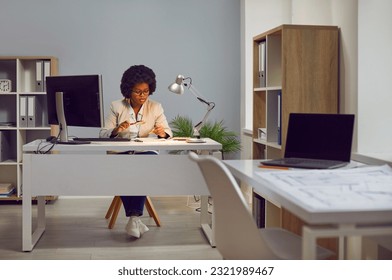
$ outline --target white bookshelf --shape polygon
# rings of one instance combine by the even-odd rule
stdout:
[[[22,180],[23,166],[23,160],[22,149],[23,145],[36,139],[40,139],[48,137],[51,133],[51,128],[48,123],[46,107],[47,107],[46,94],[43,87],[37,91],[37,62],[45,62],[48,67],[48,75],[57,75],[58,69],[57,59],[49,56],[39,57],[11,57],[0,57],[0,79],[6,79],[11,81],[11,92],[0,92],[0,133],[7,144],[7,148],[2,151],[3,159],[0,163],[0,183],[10,183],[17,189],[13,196],[5,197],[0,196],[0,200],[20,200],[23,192],[23,184]],[[21,114],[21,97],[34,97],[35,103],[34,107],[36,120],[35,124],[23,125],[20,118]],[[41,82],[45,78],[41,76]]]

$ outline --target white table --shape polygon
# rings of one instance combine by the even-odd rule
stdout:
[[[261,173],[263,169],[259,168],[260,160],[225,160],[224,162],[228,167],[234,176],[252,186],[255,192],[267,200],[278,206],[286,209],[306,222],[308,224],[303,226],[303,259],[315,259],[316,239],[324,237],[339,237],[339,259],[361,259],[361,236],[388,235],[392,236],[392,203],[383,201],[383,206],[369,204],[363,205],[362,209],[356,205],[351,210],[349,205],[342,207],[337,207],[333,200],[330,207],[320,207],[307,205],[301,201],[301,198],[295,190],[279,188],[275,185],[263,180]],[[349,192],[341,191],[340,193],[336,193],[338,198],[343,198],[348,195],[353,195]],[[347,254],[345,257],[343,249],[347,239]],[[324,200],[335,199],[332,195],[323,197]],[[390,201],[391,197],[390,192],[383,196]],[[381,191],[379,195],[383,195]]]
[[[103,142],[84,145],[55,145],[49,153],[41,154],[52,146],[42,140],[36,140],[23,146],[23,201],[22,228],[22,251],[31,251],[45,231],[45,205],[44,196],[51,195],[85,196],[130,195],[202,195],[202,203],[201,226],[210,242],[214,247],[213,224],[211,229],[208,214],[208,199],[209,192],[199,169],[185,154],[174,155],[163,151],[182,151],[195,150],[201,152],[213,154],[220,157],[221,144],[210,139],[205,139],[207,143],[187,143],[183,141],[148,139],[142,139],[143,142]],[[108,150],[119,152],[129,150],[141,151],[148,150],[157,150],[161,153],[157,156],[132,156],[117,154],[107,154]],[[32,197],[37,197],[37,226],[32,234]],[[40,154],[36,152],[41,148]]]

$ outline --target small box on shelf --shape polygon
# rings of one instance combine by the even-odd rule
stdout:
[[[267,139],[267,129],[265,128],[258,128],[258,139],[261,140],[266,141]]]

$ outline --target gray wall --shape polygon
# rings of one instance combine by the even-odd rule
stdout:
[[[358,131],[358,151],[359,153],[387,161],[392,164],[392,130],[390,129],[392,121],[392,112],[391,108],[392,102],[392,56],[391,52],[392,38],[392,1],[388,0],[381,0],[373,1],[359,0],[359,9],[358,16],[359,20],[358,29]]]
[[[190,116],[195,123],[201,120],[205,112],[205,107],[188,92],[181,97],[168,92],[167,87],[179,74],[192,77],[195,88],[208,100],[216,102],[216,107],[209,117],[210,121],[223,120],[229,129],[239,133],[240,127],[240,0],[66,0],[2,0],[0,12],[0,55],[51,55],[59,58],[59,75],[88,74],[102,74],[104,87],[104,105],[106,110],[112,100],[121,98],[119,84],[123,71],[133,64],[144,64],[152,68],[157,76],[157,89],[152,98],[162,103],[169,121],[177,115]],[[97,132],[78,128],[70,128],[70,134],[81,136]]]

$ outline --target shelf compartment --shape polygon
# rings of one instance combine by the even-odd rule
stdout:
[[[19,95],[18,104],[20,105],[21,102],[20,98],[27,98],[27,103],[29,103],[31,98],[35,98],[35,106],[34,106],[36,122],[35,126],[29,126],[31,125],[21,127],[21,123],[20,125],[19,123],[20,129],[33,128],[40,128],[49,127],[48,121],[47,108],[47,98],[46,93],[31,93],[31,92],[27,94],[24,93]],[[20,110],[20,106],[19,106],[18,105],[18,110]],[[30,107],[30,104],[26,105]],[[20,111],[19,114],[17,115],[20,115]]]
[[[46,61],[50,63],[50,59],[45,59],[33,58],[29,59],[17,59],[17,86],[16,90],[19,92],[40,92],[41,86],[37,86],[37,62],[41,62]],[[40,83],[44,83],[45,76],[44,78],[42,72],[38,76],[41,78]],[[48,71],[48,76],[51,71]]]
[[[11,80],[11,92],[15,92],[16,90],[16,83],[17,79],[16,72],[16,60],[14,59],[3,59],[5,60],[0,60],[0,79],[7,79]]]
[[[0,140],[1,148],[0,146],[1,151],[0,162],[2,163],[6,163],[8,164],[14,162],[16,163],[17,153],[17,134],[16,130],[0,130]]]
[[[17,115],[16,111],[17,103],[17,95],[15,94],[5,93],[1,93],[0,96],[0,123],[15,123],[15,127],[16,126],[17,120]]]
[[[273,91],[267,91],[267,105],[268,109],[266,114],[267,126],[266,125],[267,131],[267,142],[275,142],[280,145],[281,141],[281,135],[279,135],[281,132],[281,109],[282,107],[280,103],[279,99],[281,100],[281,90],[275,90]]]
[[[267,36],[267,53],[266,57],[267,69],[267,73],[266,77],[267,77],[266,83],[267,87],[274,87],[281,86],[282,84],[282,37],[280,33],[276,34],[272,34]]]
[[[16,165],[1,165],[0,172],[0,183],[11,183],[13,187],[17,188],[17,170],[18,166]]]
[[[253,93],[253,138],[258,138],[258,129],[261,128],[266,128],[267,123],[266,122],[266,92],[264,91],[258,91]]]

